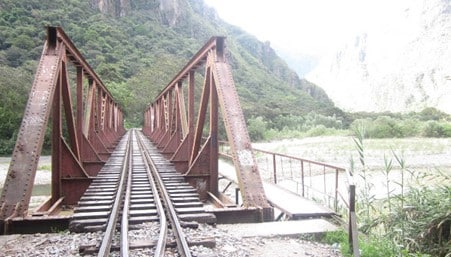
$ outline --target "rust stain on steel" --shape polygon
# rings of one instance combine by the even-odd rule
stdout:
[[[50,107],[53,100],[53,93],[55,89],[59,66],[61,61],[61,54],[56,55],[45,55],[41,59],[27,104],[15,148],[13,154],[7,177],[4,186],[0,200],[0,204],[2,208],[0,211],[0,219],[4,220],[12,215],[22,216],[27,213],[28,207],[38,163],[45,133],[45,130],[51,109]],[[65,50],[61,46],[58,51],[61,53]]]
[[[234,164],[236,168],[239,185],[242,192],[244,205],[257,206],[265,208],[270,208],[267,201],[254,155],[253,155],[251,143],[244,118],[236,88],[234,84],[230,66],[225,62],[214,62],[214,67],[213,71],[220,104],[223,115]]]
[[[201,196],[218,195],[217,181],[218,177],[218,108],[220,107],[233,157],[235,167],[240,188],[245,206],[261,208],[265,220],[272,215],[272,210],[267,201],[253,153],[249,136],[229,65],[226,62],[224,45],[225,37],[214,37],[209,40],[161,92],[144,113],[144,124],[143,131],[159,148],[163,148],[165,143],[179,134],[183,135],[181,142],[177,137],[178,146],[171,158],[179,172],[184,173],[187,179],[196,185]],[[194,72],[201,66],[205,66],[205,79],[202,86],[201,99],[196,99],[194,94],[195,80]],[[172,92],[181,92],[179,87],[186,79],[188,86],[187,103]],[[174,102],[178,110],[172,111],[167,105]],[[208,113],[210,128],[205,127]],[[198,111],[197,116],[193,115],[196,104]],[[204,131],[208,131],[207,139],[203,139]],[[184,116],[187,109],[188,113],[187,120]],[[183,110],[182,114],[178,113]]]
[[[61,28],[49,27],[47,31],[47,37],[26,107],[3,190],[0,199],[0,220],[4,221],[13,217],[25,217],[28,213],[29,203],[46,130],[50,115],[53,114],[52,157],[52,198],[43,206],[48,209],[39,211],[43,212],[53,210],[58,204],[75,204],[89,184],[92,176],[100,169],[99,163],[103,163],[101,157],[108,147],[114,147],[114,141],[125,133],[122,117],[122,111],[118,109],[112,110],[109,105],[114,104],[112,96]],[[77,69],[77,97],[76,109],[72,106],[67,63],[72,63]],[[83,74],[88,78],[90,87],[100,93],[103,97],[95,99],[92,94],[88,94],[87,100],[83,100]],[[67,132],[69,136],[68,142],[63,136],[62,127],[62,121],[66,122]],[[94,115],[95,107],[102,102],[103,113]],[[101,122],[102,126],[95,127]],[[83,109],[83,102],[87,105]],[[72,114],[75,109],[76,115]]]

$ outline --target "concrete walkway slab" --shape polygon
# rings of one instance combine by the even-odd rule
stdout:
[[[237,236],[244,237],[262,237],[285,236],[296,236],[304,234],[324,233],[325,232],[338,230],[337,226],[323,219],[309,219],[307,220],[281,221],[279,222],[252,223],[232,224],[218,224],[217,227],[225,230],[229,233]]]

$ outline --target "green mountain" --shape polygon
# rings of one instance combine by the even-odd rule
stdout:
[[[139,126],[143,109],[210,37],[216,35],[224,35],[229,52],[228,59],[232,66],[236,83],[246,117],[256,117],[260,116],[269,121],[288,115],[301,116],[313,111],[325,115],[334,115],[339,118],[344,116],[343,112],[335,107],[323,90],[306,80],[300,79],[275,53],[268,42],[260,42],[255,37],[236,27],[227,24],[219,19],[215,11],[204,4],[202,0],[1,0],[0,5],[0,89],[2,93],[0,97],[0,154],[10,148],[18,128],[36,66],[39,59],[45,37],[45,25],[62,26],[65,31],[124,108],[128,124]]]

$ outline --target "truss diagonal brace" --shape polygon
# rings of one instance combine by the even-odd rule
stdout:
[[[56,43],[53,44],[50,39],[46,44],[30,94],[14,150],[8,173],[0,200],[0,220],[4,220],[12,215],[17,216],[23,216],[27,212],[36,173],[36,171],[43,143],[48,120],[50,115],[55,89],[57,82],[63,54],[65,50],[64,46],[56,47]]]
[[[255,158],[252,149],[251,143],[244,118],[236,88],[233,81],[230,67],[226,62],[218,61],[211,64],[214,66],[213,73],[218,98],[226,129],[228,139],[231,149],[234,164],[237,169],[237,177],[242,195],[244,205],[257,206],[264,208],[270,207],[267,201]]]
[[[122,112],[114,101],[110,93],[61,28],[55,27],[47,27],[47,38],[35,76],[12,157],[11,162],[0,199],[0,226],[8,220],[14,217],[25,217],[28,213],[28,209],[39,159],[41,152],[49,119],[52,123],[52,194],[49,200],[39,208],[38,212],[43,213],[53,212],[59,204],[75,204],[91,181],[91,176],[98,174],[101,150],[114,147],[114,142],[124,133]],[[71,94],[70,80],[68,63],[76,67],[76,93],[77,105],[73,106]],[[83,91],[84,75],[89,82],[90,89],[84,102]],[[106,141],[106,146],[100,147]],[[96,91],[99,96],[95,98]]]

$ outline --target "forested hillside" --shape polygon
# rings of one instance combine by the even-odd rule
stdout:
[[[134,1],[104,0],[1,0],[0,8],[0,153],[9,153],[13,145],[36,67],[45,38],[45,26],[61,26],[123,107],[126,113],[127,125],[140,126],[142,110],[188,60],[213,35],[223,35],[227,37],[226,43],[230,52],[228,58],[233,68],[234,76],[245,113],[247,118],[262,117],[269,122],[270,127],[282,126],[278,121],[289,115],[300,116],[314,111],[324,115],[334,115],[340,119],[345,115],[333,105],[323,90],[305,80],[301,80],[275,53],[268,42],[264,43],[236,27],[227,24],[221,21],[215,12],[204,4],[202,0],[139,0]]]

